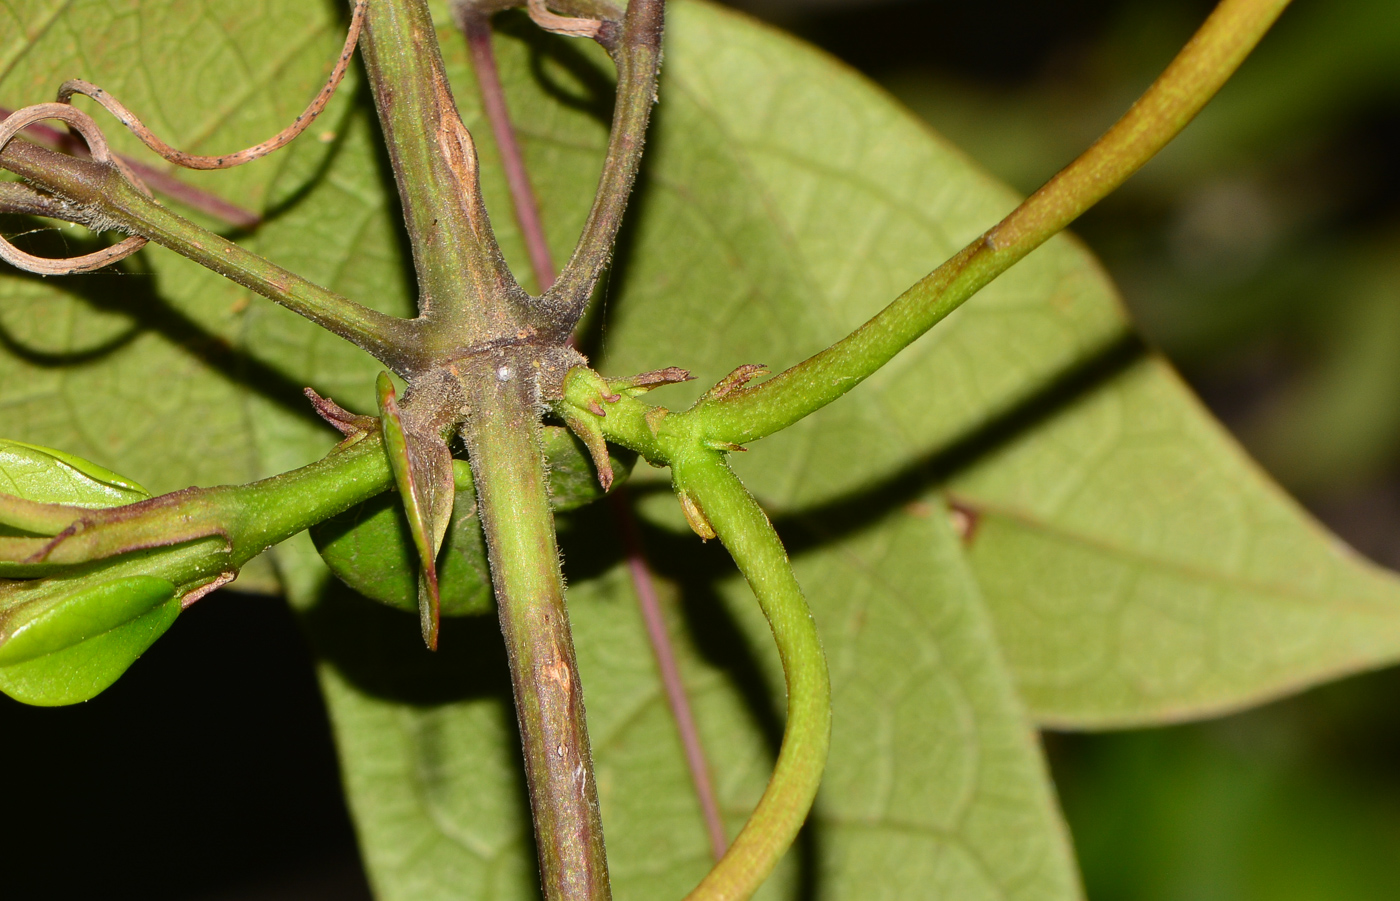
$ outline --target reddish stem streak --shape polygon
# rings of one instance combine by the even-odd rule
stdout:
[[[460,3],[456,8],[459,26],[464,32],[479,84],[484,109],[500,154],[515,213],[528,252],[540,295],[553,286],[557,271],[552,259],[539,214],[537,199],[530,184],[522,153],[510,119],[492,43],[489,15]]]
[[[257,226],[262,220],[257,214],[237,206],[213,194],[186,184],[175,177],[129,157],[117,155],[151,189],[232,226],[245,229]],[[79,156],[88,156],[85,144],[76,136],[47,126],[35,124],[25,130],[46,145]],[[12,110],[0,106],[0,122],[12,114]]]
[[[695,792],[700,804],[713,856],[717,861],[725,854],[728,843],[704,750],[662,613],[650,569],[624,488],[619,488],[608,499],[620,536],[635,591],[667,699],[680,736]],[[493,48],[489,16],[463,3],[453,4],[458,25],[465,35],[480,88],[483,105],[499,151],[514,209],[541,294],[555,282],[556,271],[539,216],[538,206],[508,112]]]
[[[714,860],[722,858],[728,846],[728,842],[699,732],[692,712],[661,610],[651,573],[625,487],[620,487],[607,498],[620,531],[629,570],[670,708],[683,744],[686,760],[702,811]]]

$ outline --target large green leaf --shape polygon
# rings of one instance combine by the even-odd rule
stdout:
[[[1247,465],[1163,366],[1133,346],[1111,289],[1086,253],[1063,238],[1040,250],[848,398],[737,459],[744,475],[779,521],[829,647],[836,707],[832,761],[812,825],[764,894],[768,896],[1072,899],[1079,892],[1048,782],[1015,687],[1041,720],[1093,725],[1203,714],[1396,656],[1400,618],[1393,582],[1347,556]],[[1013,206],[1016,199],[866,84],[801,44],[705,5],[673,4],[665,75],[643,183],[602,310],[601,366],[612,375],[682,364],[710,382],[744,361],[786,366],[835,339]],[[89,456],[158,490],[274,473],[312,460],[334,440],[294,393],[305,383],[359,411],[372,410],[375,364],[345,343],[162,252],[149,251],[123,275],[69,280],[0,279],[0,382],[8,435]],[[413,617],[367,603],[330,582],[305,536],[278,548],[279,573],[315,640],[364,853],[383,898],[530,897],[536,890],[504,654],[494,619],[447,622],[437,656],[422,651]],[[9,0],[0,9],[27,38],[0,40],[0,105],[42,101],[64,77],[84,76],[111,88],[171,140],[197,150],[243,146],[276,131],[314,90],[342,27],[333,7],[280,0],[215,7],[169,1],[34,4]],[[703,871],[708,849],[619,555],[599,511],[562,518],[570,594],[618,898],[658,898],[683,892]],[[392,190],[367,104],[346,95],[314,139],[237,173],[201,177],[199,184],[274,216],[248,240],[262,253],[318,282],[383,310],[408,314],[413,296]],[[648,541],[669,587],[668,609],[732,834],[762,788],[780,731],[782,693],[765,627],[721,554],[677,533],[674,500],[640,485]],[[538,34],[518,16],[502,19],[497,50],[554,251],[562,260],[585,216],[606,135],[611,71],[589,47]],[[523,256],[459,37],[441,34],[507,257],[523,271]],[[961,548],[947,522],[965,527]]]
[[[1037,251],[847,398],[759,446],[737,464],[750,485],[777,510],[793,511],[875,497],[902,504],[921,488],[942,485],[976,524],[969,548],[1006,656],[1032,714],[1055,725],[1102,726],[1200,716],[1264,699],[1331,676],[1391,661],[1400,655],[1400,593],[1395,582],[1330,538],[1244,458],[1167,368],[1133,342],[1111,287],[1088,256],[1066,238]],[[643,209],[667,226],[640,231],[607,339],[607,367],[619,372],[681,362],[712,380],[740,361],[785,366],[838,337],[1007,211],[1015,200],[862,82],[806,55],[801,70],[766,74],[787,58],[770,48],[785,43],[758,29],[732,29],[723,19],[691,24],[684,7],[675,18],[664,125],[683,114],[692,119],[653,138],[653,183]],[[667,156],[687,155],[705,132],[716,135],[711,174],[726,166],[725,190],[668,181]],[[710,343],[666,341],[671,317],[709,322]],[[744,240],[703,242],[704,233],[722,230]]]

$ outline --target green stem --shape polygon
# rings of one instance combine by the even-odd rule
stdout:
[[[223,504],[234,524],[231,530],[235,563],[239,566],[276,544],[393,487],[393,476],[379,433],[369,433],[354,443],[304,467],[247,485],[215,490],[229,492]]]
[[[463,374],[471,412],[461,431],[470,457],[482,523],[486,535],[495,597],[508,652],[546,901],[604,901],[611,897],[582,693],[570,631],[547,486],[528,349],[506,349],[477,360]]]
[[[618,70],[617,97],[608,149],[593,206],[573,254],[542,301],[551,318],[552,338],[562,342],[567,338],[583,314],[598,279],[609,260],[640,163],[650,112],[656,98],[656,84],[661,60],[664,19],[664,0],[633,0],[627,6],[620,42],[613,54]]]
[[[95,229],[119,229],[144,236],[264,296],[361,347],[397,371],[411,371],[415,365],[413,341],[416,323],[372,310],[317,285],[173,213],[137,189],[115,166],[75,158],[17,140],[10,143],[0,156],[3,166],[43,189],[81,206]]]
[[[1120,185],[1177,135],[1229,78],[1285,8],[1289,0],[1223,0],[1192,39],[1124,117],[1083,154],[1002,221],[918,283],[846,338],[766,382],[733,392],[694,411],[704,419],[704,432],[713,440],[742,444],[781,430],[844,395],[978,291]]]
[[[361,48],[400,193],[417,272],[420,314],[431,323],[430,340],[439,351],[487,340],[516,330],[513,314],[524,309],[529,299],[509,270],[499,250],[480,192],[477,155],[470,135],[460,119],[443,64],[430,11],[425,0],[377,0],[369,6]]]
[[[826,761],[830,735],[830,688],[826,662],[817,631],[782,544],[765,513],[728,467],[723,451],[706,446],[699,422],[692,414],[667,414],[663,408],[650,406],[580,366],[564,379],[562,405],[569,405],[568,415],[597,428],[607,439],[639,451],[652,463],[671,465],[675,487],[696,530],[720,539],[749,583],[772,630],[784,671],[788,698],[787,720],[782,746],[770,782],[748,822],[721,859],[688,898],[692,901],[747,898],[767,877],[800,830],[815,797]],[[606,410],[599,417],[593,408]]]
[[[830,737],[830,687],[826,661],[812,616],[792,571],[790,561],[770,521],[718,452],[699,449],[678,455],[671,461],[676,489],[686,492],[733,558],[748,582],[770,625],[782,663],[788,696],[787,719],[781,749],[772,777],[753,814],[726,853],[688,897],[691,901],[727,901],[747,898],[762,884],[795,838],[815,799],[828,753]]]
[[[77,514],[54,539],[14,539],[47,549],[42,559],[34,562],[32,573],[10,573],[22,575],[43,575],[47,570],[106,558],[144,548],[164,547],[212,536],[224,537],[229,547],[228,567],[234,570],[281,541],[393,486],[392,476],[379,434],[372,434],[305,467],[248,485],[191,488],[125,506],[92,510],[68,508]]]

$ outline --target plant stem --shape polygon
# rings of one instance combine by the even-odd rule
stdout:
[[[524,309],[528,299],[508,269],[500,253],[480,194],[476,151],[471,137],[460,119],[445,71],[426,0],[376,0],[369,8],[361,48],[400,193],[417,273],[420,315],[431,323],[430,340],[438,351],[488,340],[516,331],[514,313]]]
[[[317,285],[173,213],[144,194],[115,167],[64,155],[21,141],[12,141],[0,155],[0,164],[34,184],[84,208],[92,226],[99,229],[118,228],[144,236],[264,296],[361,347],[397,371],[409,371],[415,366],[412,337],[417,329],[413,322],[367,308]]]
[[[1229,78],[1285,8],[1289,0],[1223,0],[1160,77],[1107,133],[1002,221],[918,283],[846,338],[766,382],[737,390],[694,411],[704,419],[704,432],[712,440],[742,444],[781,430],[845,394],[996,277],[1062,229],[1123,182],[1177,135]]]
[[[613,55],[618,71],[618,90],[608,148],[595,199],[582,233],[571,258],[542,300],[554,318],[555,339],[565,341],[582,315],[598,279],[610,257],[640,163],[651,108],[656,99],[656,82],[660,67],[664,21],[664,0],[633,0],[627,6],[621,38]]]
[[[527,353],[517,349],[507,349],[472,362],[471,370],[462,372],[471,412],[460,433],[468,449],[483,527],[487,537],[493,585],[509,658],[546,901],[603,901],[611,897],[582,693],[569,626],[552,517]]]
[[[234,551],[236,562],[241,565],[273,545],[393,487],[393,479],[379,434],[370,433],[348,447],[336,450],[322,459],[286,473],[246,485],[227,489],[232,499],[226,506],[238,520]]]
[[[649,565],[624,486],[620,487],[607,497],[627,560],[628,567],[668,703],[678,731],[714,858],[719,859],[726,850],[727,840],[705,753],[678,667],[674,650],[663,620]],[[524,239],[538,285],[545,291],[555,281],[553,262],[538,211],[538,207],[509,114],[493,48],[489,14],[466,2],[454,4],[453,14],[468,43],[483,101],[506,175],[516,217]]]
[[[818,790],[830,742],[830,687],[826,661],[815,625],[780,540],[764,512],[739,481],[719,452],[693,448],[671,460],[676,489],[687,493],[727,549],[746,578],[771,627],[783,667],[788,697],[787,722],[775,770],[754,812],[724,856],[687,898],[692,901],[735,901],[748,898],[769,875],[804,823]]]
[[[453,4],[453,14],[465,37],[479,85],[482,102],[496,143],[512,201],[513,208],[528,254],[539,292],[544,294],[556,280],[556,271],[540,217],[537,199],[532,189],[521,151],[510,118],[493,48],[489,14],[467,3]]]

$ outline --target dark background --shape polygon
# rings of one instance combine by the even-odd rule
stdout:
[[[1075,227],[1111,269],[1148,341],[1165,351],[1250,451],[1342,537],[1381,563],[1400,565],[1400,70],[1400,4],[1392,0],[1298,0],[1256,56],[1181,142]],[[358,899],[367,897],[305,641],[281,602],[227,593],[196,605],[111,691],[76,709],[30,709],[0,697],[0,849],[5,898]],[[1047,747],[1093,901],[1395,899],[1400,890],[1400,674],[1378,673],[1338,683],[1246,714],[1202,724],[1106,735],[1047,735]],[[1166,63],[1211,6],[1198,0],[989,0],[985,2],[754,0],[747,8],[813,41],[877,79],[988,168],[1027,193],[1101,132]]]

